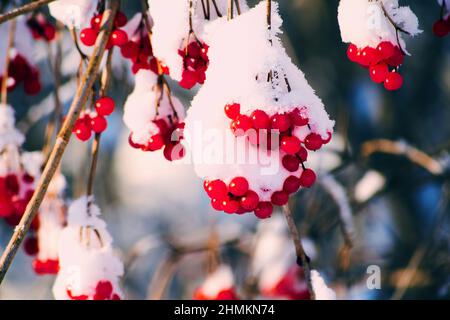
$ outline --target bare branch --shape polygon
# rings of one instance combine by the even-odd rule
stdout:
[[[36,10],[45,5],[51,2],[56,1],[54,0],[37,0],[18,8],[12,10],[2,15],[0,15],[0,24],[1,24],[9,20],[21,15],[26,14],[32,11]]]

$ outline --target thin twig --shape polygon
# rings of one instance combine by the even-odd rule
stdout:
[[[1,102],[3,105],[7,105],[8,85],[10,58],[11,49],[13,48],[16,29],[16,20],[12,20],[10,24],[10,26],[8,36],[8,42],[6,50],[4,69],[3,75],[3,79],[1,85]]]
[[[9,20],[21,15],[26,14],[32,11],[36,10],[45,5],[51,2],[56,1],[54,0],[38,0],[33,2],[32,2],[21,7],[12,10],[4,14],[0,15],[0,24],[1,24]]]
[[[300,236],[291,211],[288,205],[284,205],[283,210],[287,223],[290,235],[293,241],[295,248],[297,260],[297,264],[304,270],[305,278],[310,296],[311,300],[315,300],[315,293],[313,287],[312,288],[311,270],[309,258],[306,254],[302,245]]]
[[[227,20],[232,20],[233,18],[234,4],[234,0],[228,0],[227,11]]]
[[[31,199],[28,204],[24,213],[0,259],[0,284],[1,284],[32,222],[39,208],[46,193],[49,184],[59,166],[62,157],[72,134],[72,129],[81,109],[85,104],[91,92],[94,82],[97,77],[99,66],[104,53],[119,5],[119,0],[110,0],[108,8],[103,15],[102,27],[87,68],[84,74],[68,113],[43,172],[36,189]]]

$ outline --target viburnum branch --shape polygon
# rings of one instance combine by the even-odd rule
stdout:
[[[395,28],[397,44],[401,51],[403,55],[407,55],[401,45],[399,35],[399,31],[404,33],[408,35],[412,35],[407,31],[405,30],[396,23],[389,14],[386,9],[382,1],[380,4],[384,14],[389,21],[393,26]]]
[[[241,14],[241,10],[239,0],[235,0],[236,10],[239,16]]]
[[[82,61],[87,62],[88,58],[88,56],[84,53],[79,45],[78,39],[75,28],[74,27],[70,27],[69,31],[70,31],[71,36],[75,45],[76,49],[78,52],[80,56]]]
[[[217,4],[215,0],[211,0],[215,9],[216,13],[218,17],[222,17],[222,16],[221,12],[220,12]]]
[[[384,153],[396,155],[403,155],[412,162],[422,167],[429,172],[434,175],[442,175],[445,170],[441,163],[430,156],[424,152],[404,142],[400,141],[393,141],[385,139],[376,139],[364,143],[361,148],[361,153],[364,158],[368,158],[374,153]]]
[[[28,4],[21,6],[23,7],[16,8],[4,14],[0,15],[0,24],[4,23],[5,22],[18,16],[23,15],[38,9],[43,6],[51,2],[56,1],[54,0],[38,0]]]
[[[228,0],[227,11],[227,20],[232,20],[233,18],[234,4],[234,0]]]
[[[16,20],[12,20],[10,24],[10,26],[8,34],[8,41],[6,49],[5,60],[3,76],[3,79],[1,85],[1,103],[5,105],[7,104],[8,86],[9,70],[11,49],[13,48],[14,44],[14,40],[16,28]]]
[[[49,185],[54,175],[58,168],[65,150],[69,142],[75,122],[78,118],[80,112],[90,95],[94,83],[97,77],[98,69],[106,47],[113,25],[114,19],[119,7],[119,0],[109,0],[108,10],[104,11],[101,31],[98,37],[86,70],[83,76],[63,125],[59,133],[53,148],[34,193],[26,208],[24,213],[0,259],[0,284],[1,284],[32,222],[36,215],[46,193]]]
[[[285,216],[287,223],[290,235],[293,241],[296,253],[297,260],[297,264],[303,269],[304,274],[311,300],[315,300],[315,293],[313,287],[312,288],[311,270],[309,258],[306,254],[302,245],[300,236],[291,211],[288,205],[283,205],[283,212]]]

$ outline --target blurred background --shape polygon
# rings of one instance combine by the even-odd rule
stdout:
[[[291,206],[303,237],[308,239],[313,268],[319,270],[329,286],[336,291],[338,299],[450,299],[449,167],[450,163],[450,37],[436,38],[431,31],[432,25],[439,17],[440,9],[436,1],[407,0],[400,3],[411,7],[418,16],[423,34],[414,39],[406,39],[410,56],[400,69],[405,81],[403,88],[395,93],[371,82],[366,70],[349,61],[346,55],[347,45],[341,42],[337,17],[338,0],[290,0],[280,2],[280,12],[283,19],[283,40],[292,59],[303,71],[311,85],[323,100],[331,118],[336,120],[335,135],[331,144],[311,160],[320,178],[314,187],[297,194]],[[193,248],[208,245],[212,227],[218,232],[221,259],[233,267],[238,289],[247,283],[253,242],[259,222],[254,216],[229,216],[212,211],[201,182],[189,165],[168,163],[160,152],[144,153],[127,145],[128,131],[124,126],[120,106],[109,121],[109,128],[103,136],[95,190],[95,195],[119,253],[125,261],[126,271],[123,283],[128,298],[191,298],[193,291],[205,278],[208,255],[204,249],[176,256],[178,246]],[[8,96],[15,109],[19,129],[26,133],[25,150],[41,150],[48,116],[53,107],[53,82],[45,43],[36,43],[34,57],[40,67],[43,89],[38,96],[31,97],[23,94],[20,87]],[[0,290],[0,299],[52,299],[51,288],[54,278],[50,276],[36,276],[31,267],[31,259],[20,250]],[[72,139],[63,159],[63,172],[68,180],[67,196],[72,199],[84,195],[89,163],[89,144]],[[76,88],[76,75],[79,58],[66,29],[62,42],[63,51],[61,98],[67,111]],[[121,106],[133,87],[133,79],[122,59],[115,59],[112,94],[117,104]],[[381,272],[381,289],[370,290],[366,284],[370,265],[379,265]],[[5,247],[13,229],[0,220],[0,251]],[[194,93],[183,90],[174,83],[173,91],[187,106]],[[127,1],[126,11],[128,18],[140,10],[138,1]],[[290,245],[280,250],[294,250]],[[257,1],[248,1],[252,7]]]

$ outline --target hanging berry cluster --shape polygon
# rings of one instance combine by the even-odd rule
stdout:
[[[203,84],[205,80],[205,73],[207,69],[209,61],[207,54],[208,50],[208,46],[197,39],[195,39],[188,44],[183,50],[179,50],[178,52],[181,57],[183,57],[183,70],[180,83],[179,81],[179,85],[186,89],[190,89],[197,84]]]
[[[403,78],[399,73],[399,69],[402,64],[407,53],[403,35],[415,36],[421,32],[418,27],[418,19],[409,7],[400,7],[397,0],[363,0],[359,1],[349,0],[341,0],[338,9],[338,19],[343,42],[350,43],[347,53],[349,60],[369,69],[370,78],[374,83],[384,84],[385,89],[391,91],[400,89],[403,84]]]
[[[239,300],[234,287],[234,277],[232,272],[229,266],[225,265],[220,265],[216,270],[209,274],[201,286],[195,290],[193,298],[196,300]]]
[[[27,25],[30,30],[32,35],[35,40],[43,40],[47,42],[53,41],[56,37],[56,27],[50,22],[48,20],[43,14],[39,13],[38,14],[34,14],[30,16],[27,20]]]
[[[136,75],[134,91],[128,97],[124,107],[124,122],[131,131],[129,138],[129,142],[132,147],[140,150],[153,152],[164,148],[163,153],[165,158],[170,161],[181,159],[185,153],[184,147],[181,143],[183,136],[184,122],[183,122],[185,114],[183,105],[176,97],[172,96],[169,88],[162,76],[158,76],[151,72],[146,70],[140,70]]]
[[[120,29],[127,24],[127,17],[123,12],[119,11],[116,16],[114,22],[114,28],[111,34],[106,48],[110,50],[113,46],[122,47],[128,43],[128,35],[124,30]],[[90,27],[83,29],[80,33],[80,39],[82,43],[86,46],[90,47],[94,45],[99,34],[103,16],[103,12],[99,12],[92,17],[90,23]]]
[[[11,58],[8,68],[8,80],[7,87],[8,91],[12,91],[22,83],[25,93],[29,95],[34,95],[38,94],[41,90],[42,86],[40,80],[40,73],[38,69],[30,64],[30,63],[24,56],[19,53],[15,53]],[[3,80],[3,78],[0,74],[0,84]]]
[[[123,294],[119,284],[120,278],[123,274],[123,264],[113,252],[112,239],[106,228],[105,222],[99,218],[100,210],[93,202],[93,197],[82,197],[71,204],[68,211],[67,225],[60,234],[59,247],[59,255],[60,269],[53,288],[53,293],[56,299],[69,300],[119,300],[123,298]]]
[[[347,50],[347,55],[350,61],[360,64],[363,68],[368,68],[371,80],[376,83],[383,83],[386,89],[391,91],[400,89],[403,84],[403,78],[397,71],[401,64],[403,64],[404,58],[404,54],[398,46],[387,41],[383,41],[375,48],[370,47],[368,46],[362,49],[353,44],[350,44]]]
[[[106,116],[111,115],[114,111],[115,107],[115,103],[113,99],[109,97],[105,96],[96,101],[94,104],[95,111],[85,111],[81,113],[79,118],[75,123],[73,130],[73,132],[80,141],[85,141],[89,140],[92,135],[92,133],[97,134],[104,132],[107,128],[107,123]]]
[[[443,37],[447,36],[450,32],[450,1],[446,0],[437,0],[441,7],[439,19],[433,24],[432,32],[438,37]]]
[[[311,187],[316,179],[314,171],[306,167],[308,151],[315,151],[330,141],[333,123],[324,110],[323,105],[306,81],[300,70],[292,64],[276,34],[280,32],[281,19],[278,14],[276,3],[273,7],[274,24],[268,35],[266,21],[266,8],[263,3],[243,14],[239,18],[223,23],[211,37],[211,45],[209,50],[210,62],[208,74],[209,79],[196,96],[189,111],[185,127],[189,134],[193,154],[204,153],[195,142],[198,138],[195,128],[199,123],[207,135],[209,130],[223,130],[224,137],[227,142],[223,143],[223,138],[215,139],[209,148],[221,151],[225,154],[236,154],[236,149],[248,154],[250,158],[267,160],[277,169],[267,174],[263,173],[263,161],[223,162],[212,164],[194,160],[197,173],[205,179],[204,187],[214,209],[231,214],[240,214],[252,212],[259,218],[264,219],[272,215],[274,205],[281,206],[287,203],[290,195],[294,194],[300,187]],[[236,53],[235,47],[240,47],[246,55]],[[228,67],[235,63],[238,73],[234,72]],[[243,30],[238,34],[234,30]]]

